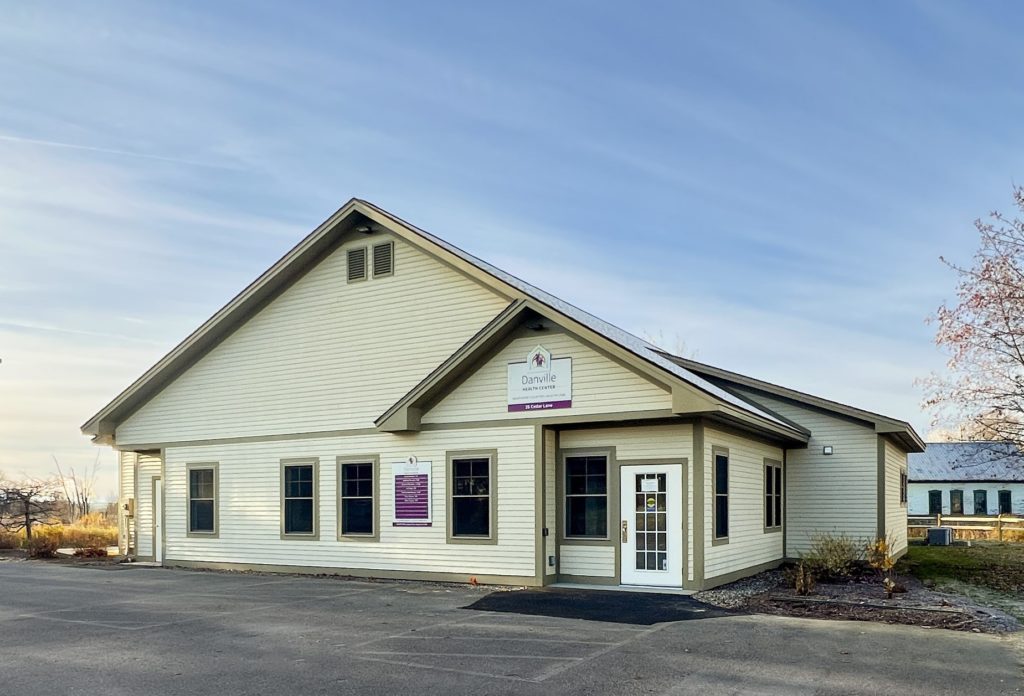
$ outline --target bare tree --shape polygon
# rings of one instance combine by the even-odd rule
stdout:
[[[90,512],[100,460],[98,453],[91,468],[87,467],[83,475],[79,475],[72,466],[65,475],[57,458],[52,456],[58,475],[58,479],[66,501],[68,512],[68,522],[73,523]]]
[[[33,527],[40,524],[50,524],[57,521],[61,505],[59,486],[52,480],[33,479],[17,482],[0,479],[0,526],[10,531],[25,530],[26,538],[31,539]]]
[[[663,330],[659,329],[656,334],[645,330],[642,335],[643,339],[665,352],[676,356],[693,360],[697,360],[697,351],[689,348],[685,341],[679,333],[675,333],[671,340],[666,337]]]
[[[980,237],[980,246],[970,266],[961,266],[942,259],[959,277],[956,304],[941,306],[932,320],[937,324],[936,343],[950,354],[946,371],[923,380],[927,393],[924,405],[934,412],[933,424],[957,429],[970,439],[1001,440],[1024,446],[1024,219],[992,212],[987,221],[979,219],[974,223]],[[1024,187],[1014,187],[1014,204],[1024,215]]]

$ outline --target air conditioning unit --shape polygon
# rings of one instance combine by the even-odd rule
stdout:
[[[950,546],[953,540],[953,529],[949,527],[935,527],[927,530],[927,541],[928,545],[943,546]]]

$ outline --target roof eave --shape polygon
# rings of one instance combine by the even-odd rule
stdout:
[[[845,404],[801,392],[745,375],[670,354],[663,351],[663,356],[692,371],[787,399],[858,419],[866,423],[871,423],[879,434],[887,434],[897,439],[907,452],[924,452],[925,443],[909,423]]]

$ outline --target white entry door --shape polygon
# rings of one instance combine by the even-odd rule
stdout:
[[[682,498],[681,465],[627,465],[620,468],[621,519],[620,525],[621,559],[620,575],[622,584],[656,586],[681,587],[683,577],[682,540]]]
[[[163,559],[163,529],[162,531],[164,498],[163,493],[163,484],[161,478],[155,478],[153,481],[153,540],[152,545],[155,563],[162,563]]]

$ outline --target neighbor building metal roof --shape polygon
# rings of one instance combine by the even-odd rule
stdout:
[[[1014,444],[1002,442],[976,441],[971,442],[928,443],[924,452],[908,454],[908,477],[910,482],[945,482],[1024,481],[1024,455]]]

